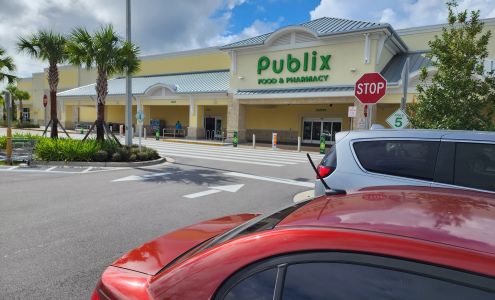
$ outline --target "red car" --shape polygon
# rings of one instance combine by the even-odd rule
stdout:
[[[93,299],[343,299],[495,299],[495,199],[493,194],[448,189],[398,186],[370,188],[342,195],[324,196],[288,207],[268,216],[248,214],[230,216],[201,223],[164,235],[129,252],[106,269],[92,295]]]

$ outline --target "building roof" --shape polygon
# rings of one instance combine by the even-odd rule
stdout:
[[[401,79],[404,66],[408,57],[410,59],[409,66],[410,67],[409,74],[418,72],[422,67],[428,67],[432,65],[432,61],[425,56],[426,52],[412,52],[406,53],[396,54],[387,64],[383,69],[381,73],[386,80],[388,84],[394,83],[398,83]]]
[[[302,26],[312,31],[316,36],[321,37],[355,32],[366,31],[376,29],[388,29],[399,41],[406,50],[407,48],[389,24],[385,23],[380,23],[361,21],[352,20],[337,18],[325,17],[303,23],[296,26],[290,26],[284,27],[278,30],[294,27]],[[274,32],[265,34],[233,43],[221,47],[222,50],[242,47],[263,45],[264,43]]]
[[[330,92],[345,92],[354,90],[354,86],[325,86],[323,87],[315,87],[289,88],[267,89],[242,89],[237,91],[235,95],[258,95],[274,94],[297,93],[307,93]]]
[[[149,76],[135,77],[132,80],[132,93],[135,95],[143,95],[151,88],[155,86],[164,86],[172,88],[174,93],[179,94],[208,93],[227,93],[229,86],[229,81],[230,75],[228,70],[221,70],[217,71],[213,71],[189,73],[169,74]],[[95,88],[96,84],[89,85],[80,87],[57,93],[58,96],[66,97],[75,96],[96,96]],[[125,95],[126,78],[122,77],[120,78],[112,79],[108,81],[108,96]]]

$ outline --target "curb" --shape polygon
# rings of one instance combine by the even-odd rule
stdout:
[[[165,162],[168,160],[165,158],[161,158],[154,160],[150,161],[136,162],[75,162],[53,161],[32,161],[30,165],[37,166],[64,166],[87,167],[139,167],[150,166],[160,164]]]

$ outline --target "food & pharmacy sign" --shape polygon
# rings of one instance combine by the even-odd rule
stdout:
[[[331,70],[330,64],[331,54],[320,54],[316,51],[304,52],[302,57],[289,54],[284,58],[271,60],[266,56],[259,57],[257,65],[257,74],[263,77],[263,72],[270,70],[276,74],[280,74],[285,70],[285,74],[289,73],[293,73],[294,76],[273,77],[264,77],[258,78],[258,85],[264,85],[294,83],[319,82],[323,82],[328,81],[329,75],[327,74],[314,74],[315,72],[323,72]],[[307,73],[309,72],[313,74],[301,75],[301,71]]]

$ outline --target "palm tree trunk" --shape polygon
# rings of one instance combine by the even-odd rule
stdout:
[[[56,91],[50,91],[50,111],[52,123],[51,136],[51,138],[58,138],[58,125],[57,110],[56,95]]]
[[[104,140],[105,133],[104,132],[104,116],[105,100],[108,93],[108,89],[107,74],[106,70],[103,69],[99,69],[97,78],[96,82],[97,104],[97,120],[96,124],[97,136],[97,140],[102,141]]]
[[[52,123],[51,138],[58,138],[58,128],[57,105],[57,89],[59,78],[58,69],[56,63],[50,63],[48,73],[48,81],[50,89],[50,111]]]
[[[96,137],[98,141],[103,141],[104,139],[105,134],[104,133],[104,111],[105,105],[101,103],[98,103],[97,108],[97,116],[96,129],[97,137]]]

